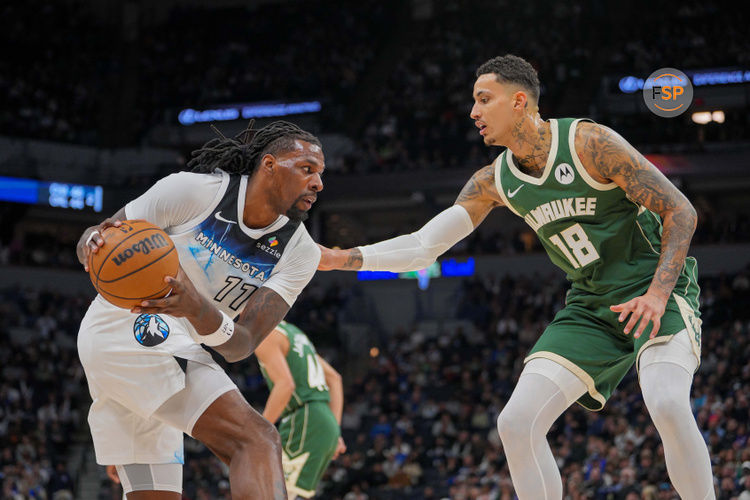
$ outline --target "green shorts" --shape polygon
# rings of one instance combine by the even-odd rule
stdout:
[[[594,411],[601,410],[611,394],[647,346],[668,341],[677,333],[687,329],[693,347],[693,351],[700,364],[701,330],[698,307],[699,287],[693,282],[683,287],[676,288],[668,301],[657,337],[648,339],[653,325],[649,324],[638,339],[632,338],[636,328],[626,335],[623,330],[628,321],[620,323],[618,319],[619,313],[611,312],[609,306],[625,302],[646,292],[642,289],[623,296],[570,293],[565,307],[558,313],[531,350],[524,362],[537,358],[546,358],[563,365],[575,374],[586,384],[589,391],[576,401],[585,408]]]
[[[340,428],[327,402],[321,401],[314,401],[307,403],[292,413],[282,418],[279,428],[283,450],[282,455],[282,461],[288,493],[292,499],[295,495],[307,498],[314,496],[318,483],[329,464],[337,447],[340,434]]]

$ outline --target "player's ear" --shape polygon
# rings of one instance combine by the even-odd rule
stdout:
[[[527,95],[522,91],[517,91],[513,96],[513,108],[519,110],[523,110],[526,106],[528,102]]]
[[[259,168],[265,171],[270,174],[272,173],[276,166],[276,159],[273,154],[268,153],[263,156],[261,160]]]

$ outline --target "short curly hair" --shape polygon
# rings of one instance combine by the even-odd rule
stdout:
[[[495,74],[497,81],[501,83],[513,83],[522,87],[528,91],[534,102],[538,103],[540,94],[540,84],[537,72],[528,61],[522,58],[514,55],[509,54],[504,56],[498,56],[491,59],[480,65],[476,72],[476,77],[486,74]]]

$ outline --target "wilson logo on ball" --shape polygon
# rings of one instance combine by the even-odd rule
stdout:
[[[151,236],[143,238],[132,245],[112,258],[112,260],[118,267],[138,252],[145,255],[149,254],[152,250],[168,246],[169,244],[162,234],[155,234]]]

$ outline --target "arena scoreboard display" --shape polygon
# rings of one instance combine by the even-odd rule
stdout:
[[[102,212],[103,196],[103,187],[99,186],[58,182],[39,181],[32,179],[5,177],[0,177],[0,201],[3,201],[78,210],[92,210],[96,212]]]

